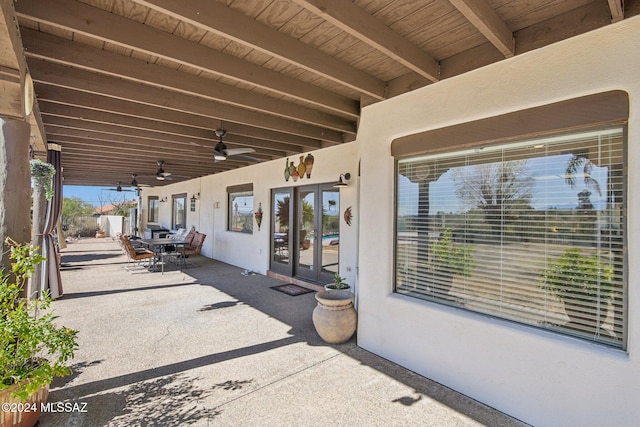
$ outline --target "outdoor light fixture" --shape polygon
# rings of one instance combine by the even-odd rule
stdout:
[[[351,173],[346,172],[348,173],[341,174],[337,183],[332,186],[338,188],[344,187],[347,187],[348,185],[345,181],[349,181],[351,177],[350,174]],[[343,180],[344,177],[344,181]]]
[[[194,193],[190,200],[190,210],[193,212],[195,212],[196,208],[195,209],[196,202],[199,198],[199,194],[201,193]]]
[[[167,197],[165,196],[163,197],[158,201],[163,202],[167,202]]]

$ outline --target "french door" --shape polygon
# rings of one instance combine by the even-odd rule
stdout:
[[[315,282],[328,283],[332,280],[333,274],[338,271],[340,234],[339,233],[339,190],[328,184],[272,190],[272,248],[271,269],[279,273]]]

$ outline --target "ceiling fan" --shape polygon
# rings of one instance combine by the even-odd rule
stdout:
[[[147,187],[151,185],[146,184],[139,184],[137,180],[137,176],[139,176],[135,173],[134,173],[130,176],[132,176],[132,180],[130,185],[133,187],[135,187],[138,189],[141,187]]]
[[[215,132],[216,136],[218,136],[219,140],[214,149],[214,158],[216,162],[225,160],[230,157],[255,162],[259,162],[259,160],[255,158],[248,156],[243,154],[255,152],[255,150],[251,148],[235,148],[228,149],[226,145],[222,140],[226,133],[226,129],[216,129]]]
[[[120,192],[132,192],[136,190],[126,189],[122,188],[121,183],[122,182],[118,182],[116,188],[108,188],[105,190]]]
[[[192,177],[180,175],[174,175],[170,172],[166,172],[163,167],[165,165],[165,161],[163,160],[159,160],[157,161],[158,169],[156,172],[156,179],[159,180],[173,180],[173,178],[184,178],[188,179]]]
[[[164,160],[159,160],[158,162],[157,160],[158,169],[156,173],[156,179],[159,180],[172,180],[171,173],[167,172],[163,169],[165,162]]]

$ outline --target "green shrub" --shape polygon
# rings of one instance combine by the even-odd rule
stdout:
[[[451,275],[470,276],[476,264],[472,257],[474,249],[466,244],[458,244],[453,241],[453,231],[446,227],[440,238],[436,241],[431,242],[430,247],[430,258],[434,271],[444,272]]]
[[[5,389],[15,384],[20,385],[14,395],[25,401],[29,395],[51,382],[54,376],[63,376],[72,373],[67,364],[72,358],[77,346],[76,337],[77,331],[64,327],[58,327],[55,322],[57,317],[49,310],[51,299],[46,293],[41,299],[30,300],[22,296],[27,279],[32,275],[36,266],[44,260],[38,253],[32,250],[31,246],[18,244],[8,237],[6,243],[11,247],[12,274],[0,269],[0,389]]]
[[[541,288],[556,296],[562,301],[569,298],[585,302],[600,300],[602,303],[611,299],[615,286],[613,282],[613,267],[610,263],[602,262],[595,254],[591,256],[583,255],[577,247],[566,250],[559,258],[549,264],[547,268],[542,271],[539,284]]]

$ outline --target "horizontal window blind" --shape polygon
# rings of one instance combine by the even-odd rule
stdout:
[[[446,304],[623,348],[626,336],[624,243],[625,221],[624,133],[622,127],[517,142],[494,147],[476,148],[458,152],[402,159],[397,162],[396,263],[396,292]]]

